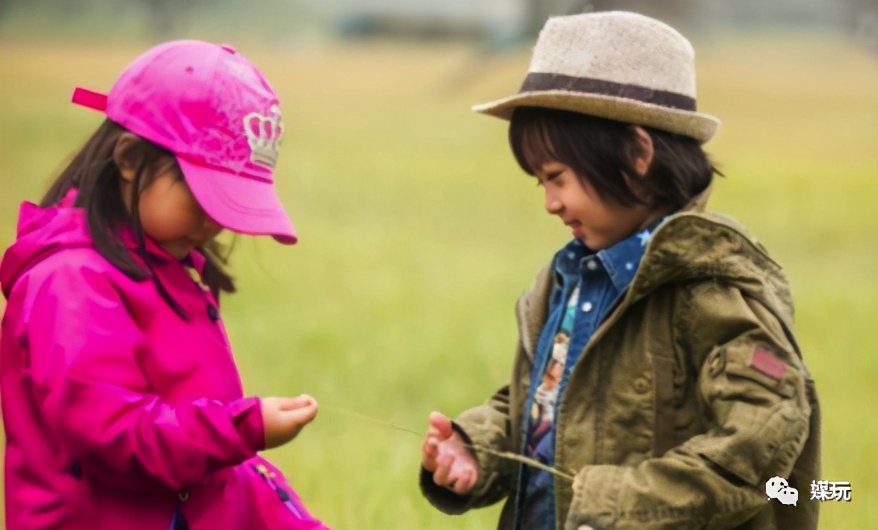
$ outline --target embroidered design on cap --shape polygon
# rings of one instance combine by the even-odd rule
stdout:
[[[273,104],[270,110],[275,116],[266,116],[256,112],[252,112],[244,116],[243,120],[245,132],[251,149],[250,161],[267,167],[274,168],[278,157],[279,146],[284,130],[279,106]]]

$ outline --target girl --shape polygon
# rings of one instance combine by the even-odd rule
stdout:
[[[539,180],[548,213],[559,217],[573,238],[558,252],[517,304],[520,334],[512,378],[485,404],[463,412],[455,422],[433,412],[422,450],[421,489],[434,506],[453,515],[507,498],[500,522],[501,529],[559,529],[816,528],[817,504],[808,500],[789,507],[767,498],[763,484],[778,475],[801,492],[819,474],[819,418],[814,388],[791,333],[792,307],[787,283],[779,267],[747,231],[728,217],[702,211],[715,170],[700,146],[716,132],[718,120],[695,110],[693,51],[684,37],[663,23],[633,13],[611,12],[551,18],[540,33],[521,92],[475,109],[510,121],[509,140],[519,166]],[[541,383],[554,366],[553,341],[562,334],[570,337],[552,413],[532,414]],[[510,451],[554,469],[555,473],[501,455]]]
[[[153,47],[126,67],[107,96],[77,88],[72,101],[104,112],[107,118],[56,181],[40,205],[22,204],[16,242],[5,252],[0,270],[0,285],[7,301],[0,339],[1,384],[5,435],[6,528],[13,530],[37,528],[94,529],[317,529],[326,527],[309,515],[281,473],[256,453],[289,442],[318,413],[314,398],[245,397],[217,307],[218,292],[235,290],[215,236],[224,228],[246,234],[267,234],[288,245],[296,241],[295,231],[276,195],[272,177],[283,127],[276,94],[256,67],[230,47],[195,41],[175,41]]]

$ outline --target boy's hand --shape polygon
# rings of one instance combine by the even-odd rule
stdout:
[[[296,437],[303,427],[314,419],[317,413],[318,407],[315,399],[305,394],[294,398],[282,397],[271,397],[261,398],[261,409],[263,420],[265,436],[265,448],[270,449],[284,444]]]
[[[460,495],[465,495],[469,493],[479,478],[479,464],[459,434],[454,431],[449,418],[437,412],[432,412],[429,417],[429,427],[422,448],[422,466],[428,471],[433,472],[433,480],[437,485],[448,488]]]

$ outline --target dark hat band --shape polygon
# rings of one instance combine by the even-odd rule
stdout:
[[[520,90],[521,93],[526,92],[558,90],[564,91],[624,98],[661,106],[690,111],[696,111],[696,102],[694,98],[678,93],[648,88],[636,85],[582,77],[576,77],[560,74],[531,72],[527,74]]]

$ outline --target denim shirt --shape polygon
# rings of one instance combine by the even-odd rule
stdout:
[[[566,358],[553,406],[561,401],[568,376],[592,335],[633,280],[650,237],[660,221],[606,249],[594,253],[578,240],[573,240],[556,253],[553,264],[556,281],[550,300],[549,315],[540,335],[524,417],[525,455],[549,466],[553,466],[555,447],[554,409],[548,413],[553,421],[536,426],[531,414],[550,362],[559,355],[553,351],[559,331],[565,331],[569,336]],[[555,529],[554,485],[552,474],[524,465],[520,484],[519,507],[516,527],[523,530]],[[548,430],[537,428],[546,425]]]

